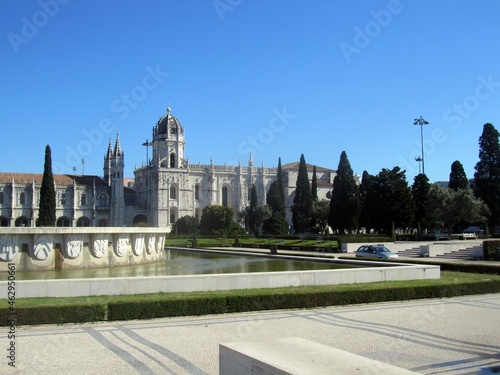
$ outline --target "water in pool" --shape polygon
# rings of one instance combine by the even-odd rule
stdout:
[[[237,254],[233,255],[215,253],[174,250],[166,250],[165,260],[157,263],[107,268],[79,269],[56,271],[34,271],[18,272],[16,276],[18,280],[53,279],[86,278],[138,277],[143,276],[158,276],[181,275],[234,273],[295,271],[346,268],[355,268],[356,266],[323,261],[284,259]]]

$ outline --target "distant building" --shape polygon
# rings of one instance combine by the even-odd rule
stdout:
[[[165,228],[168,233],[173,223],[182,216],[194,216],[200,218],[204,207],[211,205],[220,205],[232,207],[236,214],[249,205],[251,188],[255,184],[259,203],[264,205],[270,185],[276,178],[278,168],[256,167],[250,154],[247,166],[239,164],[235,166],[207,164],[190,164],[184,154],[185,130],[168,108],[166,114],[162,116],[154,127],[152,141],[145,146],[152,147],[152,158],[147,164],[135,169],[133,180],[124,176],[124,155],[118,135],[113,148],[110,140],[104,159],[103,176],[54,175],[56,194],[56,210],[57,226],[123,226],[146,225]],[[0,226],[36,226],[42,174],[0,173]],[[291,213],[299,162],[282,165],[286,198],[287,220],[291,224]],[[319,199],[329,199],[335,171],[327,168],[316,167]],[[313,166],[307,164],[310,180],[312,180]]]

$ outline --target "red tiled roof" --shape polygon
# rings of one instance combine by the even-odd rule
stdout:
[[[293,162],[283,165],[282,164],[282,169],[285,170],[298,170],[299,168],[300,162]],[[324,171],[330,172],[334,172],[336,171],[328,168],[327,168],[316,166],[317,173],[318,172],[326,172]],[[312,171],[314,167],[314,165],[306,163],[306,167],[308,171]]]
[[[56,174],[53,175],[55,184],[58,185],[73,185],[73,180],[78,185],[93,185],[94,181],[96,185],[107,185],[105,181],[101,178],[97,176],[89,175],[82,176],[76,175],[66,175]],[[34,182],[35,184],[40,185],[42,181],[43,174],[30,173],[20,173],[4,172],[0,172],[0,183],[5,184],[12,183],[13,179],[16,184],[30,184]]]

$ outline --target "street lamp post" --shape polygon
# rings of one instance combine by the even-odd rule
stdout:
[[[420,115],[420,118],[418,118],[414,119],[414,125],[419,125],[421,128],[421,160],[416,160],[420,162],[422,162],[422,174],[425,174],[425,168],[424,155],[423,136],[423,125],[427,125],[430,123],[421,117]]]
[[[420,157],[416,157],[415,160],[416,161],[419,163],[419,174],[421,174],[421,163],[423,159],[419,156]]]
[[[149,154],[149,146],[152,146],[152,142],[149,142],[147,138],[146,141],[141,145],[146,147],[146,154],[147,158],[146,163],[146,220],[148,224],[149,222],[149,209],[150,205],[149,200],[149,171],[150,167]]]

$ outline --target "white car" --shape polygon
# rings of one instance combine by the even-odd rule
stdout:
[[[382,245],[363,245],[357,249],[356,253],[356,257],[360,257],[376,259],[388,259],[395,260],[399,258],[398,254],[394,253]]]

